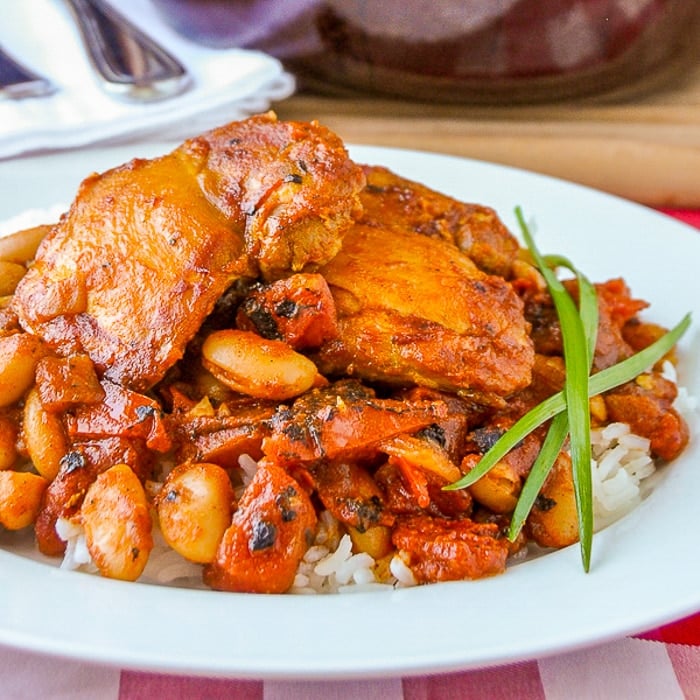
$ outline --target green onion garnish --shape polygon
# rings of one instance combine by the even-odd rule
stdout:
[[[468,487],[487,473],[512,449],[529,434],[553,418],[538,456],[524,484],[511,520],[509,539],[515,539],[523,525],[551,468],[569,433],[582,559],[585,572],[589,570],[593,529],[593,506],[591,476],[590,413],[588,399],[630,381],[650,368],[674,347],[690,325],[691,317],[688,313],[675,327],[649,346],[613,366],[594,374],[590,374],[597,335],[598,309],[595,288],[567,259],[560,256],[542,256],[537,249],[519,208],[516,213],[526,244],[547,284],[558,314],[561,328],[566,374],[564,390],[543,401],[519,419],[483,456],[474,469],[444,489],[455,490]],[[578,307],[550,267],[566,267],[577,277],[579,297]]]
[[[577,278],[579,294],[579,311],[584,330],[584,334],[587,339],[587,345],[589,357],[589,372],[592,365],[598,330],[598,311],[597,294],[595,288],[586,277],[565,257],[548,255],[543,258],[550,268],[563,267],[569,269]]]
[[[568,414],[563,412],[554,417],[539,453],[527,477],[512,516],[508,536],[511,541],[515,540],[520,532],[558,455],[562,448],[569,432]],[[587,340],[588,364],[588,372],[592,364],[598,329],[598,313],[597,294],[594,287],[584,275],[567,259],[561,256],[546,256],[544,260],[550,268],[563,267],[567,268],[577,277],[579,293],[579,312],[585,336]],[[522,218],[518,210],[518,217],[523,227]]]
[[[589,346],[589,341],[585,334],[582,317],[573,299],[542,257],[524,220],[521,209],[517,207],[516,214],[526,244],[546,282],[558,315],[562,336],[563,353],[566,375],[564,390],[567,407],[567,419],[570,435],[570,447],[573,470],[573,477],[579,528],[579,539],[584,569],[588,571],[590,564],[590,554],[593,529],[593,509],[590,432],[590,415],[588,393],[588,383],[593,353]],[[597,300],[593,291],[596,311],[593,315],[597,329]]]

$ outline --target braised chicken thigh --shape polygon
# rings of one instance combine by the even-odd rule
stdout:
[[[400,231],[411,231],[428,237],[441,239],[454,244],[482,270],[505,277],[510,277],[511,267],[519,249],[519,244],[500,219],[494,210],[481,204],[468,203],[459,201],[424,185],[400,176],[385,167],[364,165],[363,168],[367,178],[367,184],[361,195],[363,211],[358,221],[373,226],[378,226]]]
[[[317,124],[283,123],[267,114],[244,121],[233,123],[187,141],[172,153],[152,160],[135,160],[105,173],[91,175],[83,183],[69,211],[42,242],[33,266],[16,289],[13,305],[24,329],[38,336],[62,355],[85,352],[109,380],[140,390],[151,387],[175,363],[227,287],[239,277],[274,277],[330,260],[341,246],[343,232],[358,207],[357,195],[365,180],[361,169],[350,161],[340,139]]]
[[[357,224],[347,232],[342,250],[319,271],[326,279],[334,296],[338,317],[339,336],[321,346],[316,359],[322,373],[355,375],[369,380],[405,385],[416,384],[470,395],[484,403],[491,403],[529,384],[534,354],[521,301],[503,278],[482,272],[452,243],[393,228]]]

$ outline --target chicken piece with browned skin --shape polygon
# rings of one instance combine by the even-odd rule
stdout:
[[[377,166],[363,166],[367,179],[367,185],[361,195],[363,213],[358,221],[367,225],[398,230],[408,230],[433,238],[437,238],[453,243],[481,269],[492,274],[509,277],[512,264],[519,252],[519,244],[500,219],[494,210],[481,204],[465,203],[433,190],[424,185],[402,177],[383,167]]]
[[[270,279],[327,262],[341,248],[343,232],[359,208],[358,194],[364,183],[364,174],[349,158],[340,138],[316,123],[282,123],[269,113],[224,126],[187,141],[169,155],[149,160],[138,159],[104,173],[92,175],[83,182],[69,211],[42,241],[34,265],[17,287],[13,305],[23,329],[39,336],[61,355],[85,352],[107,379],[141,391],[153,386],[178,359],[228,286],[238,278],[260,276]]]
[[[320,269],[334,297],[338,318],[338,337],[323,344],[314,358],[323,374],[356,376],[367,380],[406,386],[414,384],[457,393],[487,404],[494,403],[528,385],[534,358],[534,351],[521,301],[508,282],[501,277],[483,272],[453,244],[441,239],[423,236],[412,231],[357,224],[347,232],[341,252]]]

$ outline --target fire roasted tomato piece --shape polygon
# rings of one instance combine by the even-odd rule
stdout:
[[[375,451],[381,441],[403,433],[411,433],[431,425],[446,415],[446,405],[439,401],[419,401],[413,402],[377,398],[371,390],[354,381],[348,380],[326,387],[313,390],[296,400],[290,408],[284,407],[271,419],[272,433],[263,443],[263,450],[267,456],[280,463],[288,464],[312,462],[322,459],[344,459]]]
[[[407,558],[406,562],[419,583],[429,583],[453,580],[476,579],[504,572],[509,549],[508,539],[498,537],[498,526],[492,523],[477,523],[471,520],[450,520],[425,516],[413,516],[400,521],[394,528],[392,540],[397,549]]]
[[[263,593],[284,593],[292,586],[298,565],[312,540],[316,521],[316,514],[310,498],[286,471],[269,463],[261,463],[253,479],[243,494],[230,526],[225,532],[214,561],[204,569],[204,581],[216,590]]]
[[[689,440],[689,428],[686,422],[673,407],[673,402],[677,395],[677,387],[656,372],[639,375],[635,381],[627,383],[607,393],[604,398],[609,419],[629,424],[633,433],[649,438],[651,442],[651,450],[653,454],[667,461],[673,460],[683,451]]]
[[[329,288],[324,278],[320,274],[300,273],[267,285],[261,285],[254,289],[246,296],[238,310],[236,318],[237,326],[244,330],[251,330],[268,339],[282,340],[296,350],[319,347],[324,341],[338,336],[335,304]]]
[[[325,507],[341,522],[363,532],[376,525],[389,525],[393,523],[393,516],[385,511],[382,492],[370,473],[361,466],[352,462],[330,461],[321,463],[312,470],[319,498]]]

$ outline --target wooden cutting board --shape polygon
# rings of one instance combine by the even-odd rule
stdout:
[[[653,206],[700,208],[700,30],[696,40],[680,59],[658,73],[614,93],[562,103],[524,106],[473,106],[429,104],[346,93],[327,94],[303,88],[293,97],[272,106],[282,119],[316,119],[333,129],[348,143],[390,146],[447,153],[512,165],[571,180]]]

